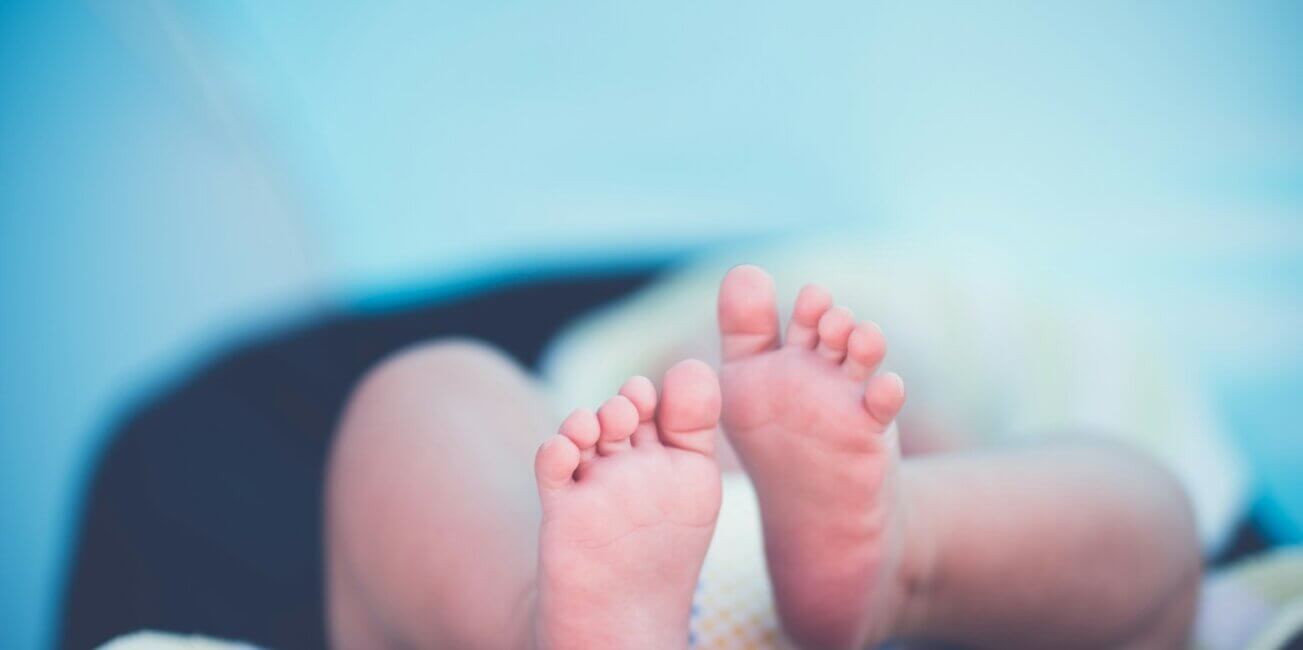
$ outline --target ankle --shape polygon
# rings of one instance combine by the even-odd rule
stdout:
[[[648,648],[688,648],[690,628],[691,593],[684,602],[675,597],[649,592],[638,598],[625,600],[602,596],[600,605],[589,599],[580,600],[548,598],[542,594],[541,587],[532,589],[529,606],[520,610],[527,615],[526,642],[512,647],[524,647],[533,650],[562,650],[570,648],[600,648],[614,650]]]

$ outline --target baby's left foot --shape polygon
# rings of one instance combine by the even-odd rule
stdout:
[[[538,600],[535,628],[539,648],[685,648],[688,642],[692,596],[721,504],[720,474],[712,452],[720,410],[719,384],[713,370],[699,361],[683,361],[666,372],[659,404],[652,382],[635,376],[594,415],[590,410],[576,410],[538,452],[535,469],[544,514],[539,535]]]

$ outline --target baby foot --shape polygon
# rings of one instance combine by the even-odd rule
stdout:
[[[714,529],[721,501],[720,473],[712,453],[720,406],[719,384],[713,371],[701,361],[689,360],[675,365],[665,375],[659,404],[653,383],[642,377],[634,377],[595,414],[585,409],[575,410],[537,453],[535,468],[543,515],[539,536],[538,597],[535,630],[541,648],[686,648],[693,592]]]
[[[905,400],[902,380],[893,373],[874,374],[885,353],[885,339],[874,323],[855,324],[848,309],[833,306],[830,294],[811,284],[800,292],[785,338],[781,345],[773,282],[761,268],[739,265],[725,276],[719,294],[718,314],[723,350],[721,378],[725,430],[756,487],[763,523],[767,561],[779,616],[788,634],[803,645],[834,648],[858,647],[885,638],[904,604],[902,558],[904,514],[895,490],[899,454],[893,420]]]

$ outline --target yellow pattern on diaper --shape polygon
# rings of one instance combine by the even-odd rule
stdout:
[[[766,576],[762,534],[756,497],[748,478],[739,474],[726,474],[723,481],[723,502],[714,538],[706,557],[694,602],[692,625],[693,648],[706,650],[739,649],[773,650],[790,647],[781,634],[774,610],[771,592]]]

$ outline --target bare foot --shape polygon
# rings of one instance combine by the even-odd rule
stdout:
[[[725,430],[755,485],[763,521],[766,555],[778,613],[788,635],[803,646],[854,648],[886,639],[906,602],[907,586],[903,567],[904,509],[895,487],[899,453],[893,420],[905,400],[902,380],[893,373],[874,374],[886,351],[882,332],[872,323],[855,324],[849,310],[834,306],[828,292],[814,285],[805,286],[797,300],[785,341],[780,340],[773,281],[764,271],[751,265],[733,268],[722,281],[718,307],[724,361],[721,373]]]
[[[585,409],[575,411],[537,452],[535,470],[544,514],[539,535],[538,604],[534,629],[541,648],[686,648],[692,597],[721,503],[720,472],[712,454],[720,408],[719,384],[713,371],[701,361],[689,360],[675,365],[665,375],[659,405],[654,387],[646,378],[634,377],[595,414]]]

